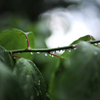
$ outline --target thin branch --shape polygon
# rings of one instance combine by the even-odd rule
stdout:
[[[50,53],[52,51],[58,51],[62,50],[71,49],[75,48],[77,45],[76,43],[75,45],[67,46],[55,48],[53,48],[47,49],[49,48],[43,49],[30,49],[32,50],[27,49],[13,50],[9,51],[9,52],[14,54],[15,53],[29,52],[39,52],[43,53],[41,52]],[[91,44],[97,43],[100,43],[100,40],[96,40],[94,41],[86,41]]]

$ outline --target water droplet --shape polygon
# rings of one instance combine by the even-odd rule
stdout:
[[[71,52],[71,50],[68,51]]]
[[[33,52],[30,53],[33,55]]]
[[[75,51],[77,48],[74,48]]]
[[[47,52],[46,54],[45,52],[45,56],[48,56]]]
[[[48,55],[51,56],[51,54]]]
[[[62,51],[65,52],[65,50]]]
[[[94,44],[97,45],[97,43]]]
[[[63,52],[63,50],[60,50],[61,55]]]
[[[57,50],[55,51],[59,53],[60,51],[61,50]]]
[[[38,85],[40,85],[40,79],[38,82]]]
[[[32,49],[29,45],[29,49],[31,50]]]
[[[40,52],[37,52],[37,54],[40,54]]]
[[[100,42],[97,43],[100,44]]]
[[[56,50],[56,53],[61,54],[63,53],[63,50]]]
[[[96,56],[98,54],[95,50],[94,55]]]
[[[76,46],[77,45],[73,45],[74,49]]]
[[[55,51],[53,51],[53,54],[55,54]]]
[[[51,55],[51,57],[54,57],[54,55]]]

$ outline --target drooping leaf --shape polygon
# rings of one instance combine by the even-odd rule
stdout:
[[[55,79],[53,80],[50,95],[52,95],[53,99],[54,100],[87,100],[99,100],[100,98],[100,65],[100,49],[94,46],[93,45],[86,42],[80,42],[77,47],[77,49],[73,51],[70,55],[65,58],[67,58],[66,61],[62,62],[57,66],[58,68],[55,73]]]
[[[23,92],[19,84],[16,79],[17,78],[13,76],[11,72],[7,67],[8,66],[4,65],[0,60],[0,100],[26,100]]]
[[[10,55],[7,50],[5,50],[1,45],[0,48],[0,61],[2,62],[10,68],[12,69],[13,68],[14,60]]]
[[[47,94],[46,85],[44,81],[43,77],[41,73],[34,63],[32,61],[22,58],[18,60],[14,69],[14,74],[17,75],[19,81],[24,91],[27,98],[27,100],[49,100],[49,98]]]
[[[5,49],[10,50],[25,49],[27,48],[27,43],[25,34],[26,35],[27,35],[29,39],[29,43],[31,48],[34,48],[34,34],[30,32],[24,32],[18,29],[13,29],[11,30],[5,30],[0,33],[0,45],[4,47]],[[20,56],[27,58],[31,58],[32,57],[30,53],[25,53],[23,54],[17,54]]]

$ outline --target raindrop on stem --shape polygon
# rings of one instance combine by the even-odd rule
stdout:
[[[29,49],[31,50],[32,49],[29,45]]]
[[[33,52],[31,52],[31,55],[33,55]]]
[[[53,54],[55,54],[55,51],[53,51]]]
[[[61,50],[57,50],[55,51],[59,53],[60,51]]]
[[[62,51],[65,52],[65,50]]]
[[[37,52],[37,54],[40,54],[40,52]]]
[[[77,48],[74,48],[75,51]]]
[[[94,44],[97,45],[97,43]]]
[[[61,54],[65,52],[65,50],[60,50],[60,52]]]
[[[71,50],[68,51],[71,52]]]
[[[45,52],[45,56],[48,56],[47,52],[46,54]]]
[[[51,55],[51,57],[54,57],[54,55]]]

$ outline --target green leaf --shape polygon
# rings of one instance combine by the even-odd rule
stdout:
[[[48,96],[47,94],[46,85],[44,81],[43,77],[41,73],[36,66],[31,60],[27,60],[27,59],[22,58],[18,60],[14,69],[14,75],[15,75],[17,76],[20,83],[24,91],[27,98],[27,100],[49,100],[49,97],[46,96]]]
[[[0,33],[0,45],[4,47],[5,49],[10,50],[25,49],[27,48],[27,43],[26,38],[25,34],[26,36],[26,33],[29,39],[29,43],[31,48],[34,48],[34,34],[30,32],[24,32],[18,29],[14,29],[10,30],[5,30]],[[18,55],[29,59],[30,58],[31,60],[32,56],[30,53],[24,53],[22,54],[18,54]]]
[[[28,48],[27,47],[27,43],[25,35],[26,34],[28,33],[30,43],[30,47],[33,48],[34,48],[34,37],[33,33],[25,32],[22,31],[18,29],[14,29],[10,30],[5,30],[0,33],[0,45],[7,49],[8,50],[24,49]]]
[[[52,95],[53,100],[86,100],[99,100],[100,98],[100,65],[100,49],[86,42],[80,42],[78,45],[76,50],[75,50],[71,53],[70,54],[64,62],[61,61],[59,65],[58,63],[58,68],[55,73],[55,78],[52,83],[52,88],[50,94],[51,95]]]
[[[81,37],[73,42],[72,44],[71,42],[71,46],[73,44],[76,44],[81,41],[90,41],[90,39],[89,35],[88,35]],[[95,40],[93,36],[91,36],[93,41],[94,40]]]
[[[74,49],[67,49],[61,56],[65,59],[61,59],[61,61],[65,62],[64,61],[66,58],[68,60],[69,59],[69,55],[73,52],[74,52]],[[81,37],[73,42],[72,44],[71,42],[71,45],[79,43],[81,41],[90,41],[90,39],[89,35],[87,35],[82,37]],[[91,36],[93,41],[94,39],[95,41],[94,37]],[[74,48],[77,49],[77,48],[78,47]]]
[[[0,47],[0,61],[2,62],[10,68],[12,69],[14,64],[14,60],[9,54],[7,51],[8,50],[5,50],[1,45]]]
[[[23,92],[19,84],[16,79],[11,73],[11,71],[6,67],[8,66],[5,66],[1,61],[0,64],[0,100],[25,100],[25,97]]]

